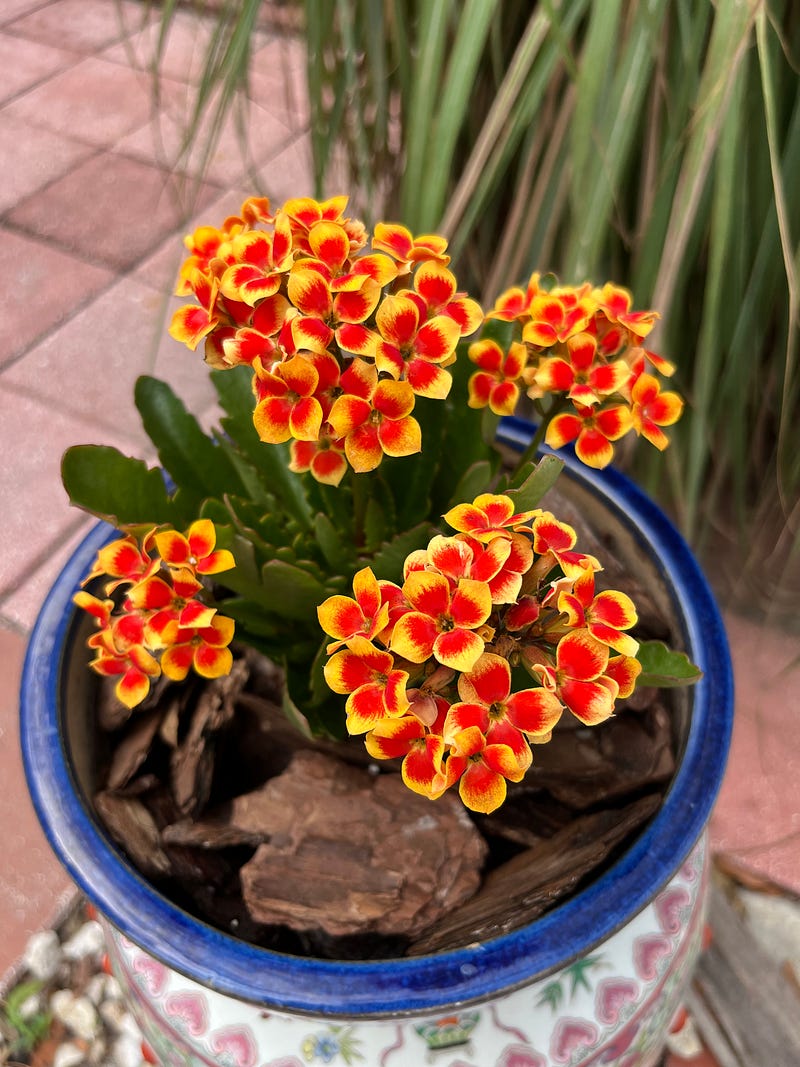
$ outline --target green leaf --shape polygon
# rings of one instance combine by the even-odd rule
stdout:
[[[291,563],[278,559],[267,562],[262,569],[262,576],[265,593],[275,605],[273,610],[289,619],[312,621],[316,619],[316,608],[327,597],[327,591],[324,585],[306,571]]]
[[[178,487],[188,490],[202,499],[211,496],[221,497],[227,493],[242,495],[245,490],[236,468],[224,449],[205,434],[181,401],[166,383],[150,376],[139,376],[135,388],[135,402],[141,416],[145,430],[157,449],[161,462]]]
[[[379,500],[372,495],[367,502],[364,524],[365,548],[369,553],[384,543],[388,536],[389,526],[386,511]]]
[[[290,723],[295,726],[302,735],[310,738],[314,736],[314,732],[306,716],[295,703],[290,693],[288,672],[282,695],[282,707],[283,711]]]
[[[257,636],[263,639],[279,639],[285,635],[286,627],[283,621],[274,617],[269,617],[261,605],[243,596],[228,598],[218,604],[220,613],[233,619],[237,623],[236,640],[241,640],[243,636],[241,630],[245,630],[250,634]]]
[[[391,580],[397,582],[402,581],[403,564],[408,554],[415,549],[424,547],[432,534],[432,526],[428,523],[421,523],[411,529],[398,534],[390,540],[373,556],[369,562],[377,578]]]
[[[352,543],[346,543],[327,515],[320,513],[315,516],[313,531],[316,542],[328,566],[333,570],[340,572],[350,568],[354,559],[354,552]]]
[[[305,488],[307,475],[299,475],[289,470],[289,451],[286,445],[268,445],[260,440],[252,422],[253,396],[247,368],[241,367],[226,371],[219,371],[211,373],[211,379],[220,399],[220,404],[230,417],[221,419],[223,429],[258,473],[264,486],[305,529],[310,529],[312,511]]]
[[[512,487],[508,491],[508,495],[513,499],[516,508],[520,511],[530,510],[537,507],[544,495],[555,483],[564,467],[564,461],[553,455],[545,455],[532,470],[527,466],[520,471],[512,482]]]
[[[474,498],[483,492],[487,491],[492,481],[493,471],[492,464],[487,460],[482,460],[471,465],[464,473],[455,488],[449,502],[450,507],[466,502],[471,503]]]
[[[196,518],[196,512],[191,505],[184,507],[181,493],[171,496],[167,491],[162,472],[157,468],[150,468],[141,460],[126,456],[115,448],[107,446],[83,445],[69,448],[63,457],[61,472],[63,482],[72,503],[117,526],[146,523],[167,523],[181,528]]]
[[[651,686],[666,688],[696,683],[702,676],[702,671],[689,660],[685,653],[673,651],[660,641],[648,641],[640,644],[636,657],[642,666],[642,671],[637,680],[637,686]]]

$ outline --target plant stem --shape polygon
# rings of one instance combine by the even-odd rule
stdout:
[[[529,445],[521,455],[511,474],[512,483],[521,470],[533,460],[546,435],[547,430],[553,418],[567,406],[568,396],[562,396],[545,412],[542,407],[540,401],[534,401],[537,410],[541,417],[537,430]]]

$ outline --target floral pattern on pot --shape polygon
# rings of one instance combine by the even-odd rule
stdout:
[[[452,1067],[654,1067],[701,946],[707,874],[707,844],[704,836],[668,884],[645,909],[590,953],[524,987],[487,1002],[423,1017],[336,1019],[275,1011],[206,989],[153,958],[106,923],[110,959],[148,1044],[165,1067],[305,1067],[309,1064],[330,1064],[334,1067],[418,1067],[424,1063]]]

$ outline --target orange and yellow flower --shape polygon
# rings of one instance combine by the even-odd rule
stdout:
[[[514,414],[521,393],[517,383],[527,363],[527,350],[522,343],[513,343],[506,354],[492,338],[475,342],[469,347],[468,358],[480,368],[471,376],[468,383],[469,406],[475,408],[489,407],[494,414],[501,416]]]
[[[491,612],[491,595],[487,583],[461,578],[452,592],[447,578],[434,572],[416,571],[409,574],[402,587],[403,593],[411,608],[395,622],[391,642],[391,651],[413,663],[421,663],[432,657],[439,663],[460,671],[469,670],[483,652],[485,642],[477,631],[485,624]]]

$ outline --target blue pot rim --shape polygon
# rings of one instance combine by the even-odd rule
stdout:
[[[96,525],[74,553],[50,591],[32,633],[23,670],[21,690],[21,728],[23,759],[31,797],[50,844],[76,883],[123,934],[175,970],[227,995],[289,1011],[356,1017],[443,1010],[457,1003],[480,1001],[524,985],[582,955],[615,932],[646,905],[675,872],[703,831],[723,776],[732,725],[733,688],[730,658],[722,620],[707,582],[686,543],[661,510],[626,477],[613,469],[595,472],[561,452],[573,477],[635,525],[642,543],[649,545],[676,604],[683,612],[687,650],[705,675],[693,689],[693,709],[684,755],[662,807],[632,847],[596,881],[562,905],[518,930],[468,947],[431,956],[360,962],[320,960],[286,955],[249,945],[194,919],[151,888],[110,843],[79,796],[60,735],[59,697],[62,654],[74,610],[70,601],[100,547],[115,534],[104,522]],[[500,442],[521,450],[531,441],[531,424],[514,418],[501,422]]]

